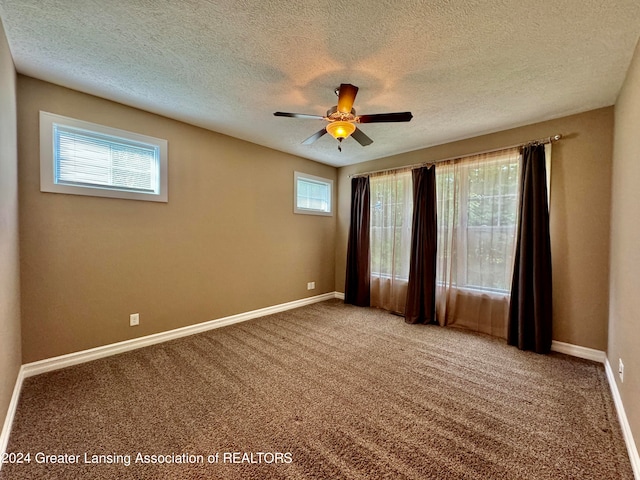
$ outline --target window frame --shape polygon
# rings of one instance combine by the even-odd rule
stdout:
[[[315,215],[326,216],[333,216],[333,181],[334,180],[296,171],[294,173],[294,196],[293,201],[295,214]],[[299,207],[298,204],[298,183],[300,179],[315,183],[318,183],[327,186],[329,190],[328,201],[329,206],[328,211],[318,209]]]
[[[168,180],[167,176],[168,168],[168,144],[167,140],[89,122],[43,111],[40,111],[40,192],[124,199],[168,203]],[[57,183],[55,172],[55,148],[54,129],[55,125],[85,130],[90,133],[111,137],[124,143],[142,143],[158,149],[158,173],[159,178],[157,192],[140,192],[130,191],[109,186],[93,185],[74,185]]]

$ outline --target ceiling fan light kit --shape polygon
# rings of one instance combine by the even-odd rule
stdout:
[[[353,123],[346,121],[336,121],[329,123],[326,127],[327,132],[331,134],[335,138],[340,141],[348,137],[355,131],[356,127]]]
[[[326,116],[281,112],[274,112],[275,116],[298,118],[322,119],[328,122],[327,126],[302,142],[307,145],[313,143],[328,132],[339,142],[337,150],[342,151],[340,142],[351,136],[362,146],[370,145],[373,141],[357,127],[356,123],[406,122],[413,118],[411,112],[388,113],[357,116],[353,104],[359,88],[350,84],[342,84],[334,91],[338,96],[338,105],[334,106],[328,110]]]

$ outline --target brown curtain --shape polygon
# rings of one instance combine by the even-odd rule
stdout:
[[[548,353],[551,347],[552,333],[552,281],[551,260],[544,145],[525,146],[523,152],[521,180],[521,193],[516,252],[515,255],[508,327],[508,344],[517,346],[523,350],[532,350],[538,353]]]
[[[405,321],[412,324],[417,323],[431,323],[435,321],[436,258],[437,237],[436,214],[436,193],[435,166],[418,168],[413,171],[413,212],[410,263],[406,305],[405,310]]]
[[[361,306],[370,306],[370,193],[368,177],[354,177],[351,183],[351,218],[348,242],[345,293],[345,303]]]

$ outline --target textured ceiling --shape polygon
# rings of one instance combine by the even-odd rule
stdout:
[[[395,0],[187,0],[0,0],[0,11],[16,66],[21,73],[170,117],[265,146],[336,166],[355,163],[614,104],[640,33],[640,1],[562,0],[407,1]],[[409,123],[366,124],[360,127],[375,143],[363,148],[351,138],[344,142],[342,154],[337,149],[337,142],[327,134],[310,147],[300,143],[323,126],[325,121],[273,117],[275,110],[323,115],[337,101],[333,90],[341,83],[352,83],[360,88],[354,107],[359,115],[411,110],[415,118]]]

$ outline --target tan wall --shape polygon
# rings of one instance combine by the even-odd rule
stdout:
[[[293,175],[296,170],[336,180],[336,169],[155,115],[27,77],[18,76],[18,118],[20,173],[23,362],[28,362],[163,331],[315,295],[334,291],[335,239],[336,218],[293,214]],[[169,140],[169,203],[144,202],[39,192],[38,110],[42,110]],[[129,314],[140,312],[140,327],[129,327]],[[317,289],[307,292],[306,283],[315,280]]]
[[[560,133],[566,137],[553,145],[550,214],[551,229],[554,306],[553,339],[600,350],[607,349],[608,283],[610,190],[613,123],[613,108],[609,107],[581,114],[509,130],[346,167],[340,168],[338,176],[338,224],[336,246],[336,291],[344,291],[344,278],[350,203],[350,174],[438,160],[515,144]]]
[[[617,385],[636,444],[640,438],[640,219],[640,43],[634,56],[624,84],[615,107],[615,134],[613,162],[611,226],[611,266],[608,358],[613,371],[617,373],[619,358],[624,362],[624,382],[615,374]]]
[[[18,194],[18,174],[16,102],[16,73],[1,21],[0,22],[0,430],[2,427],[21,363],[20,308]]]

